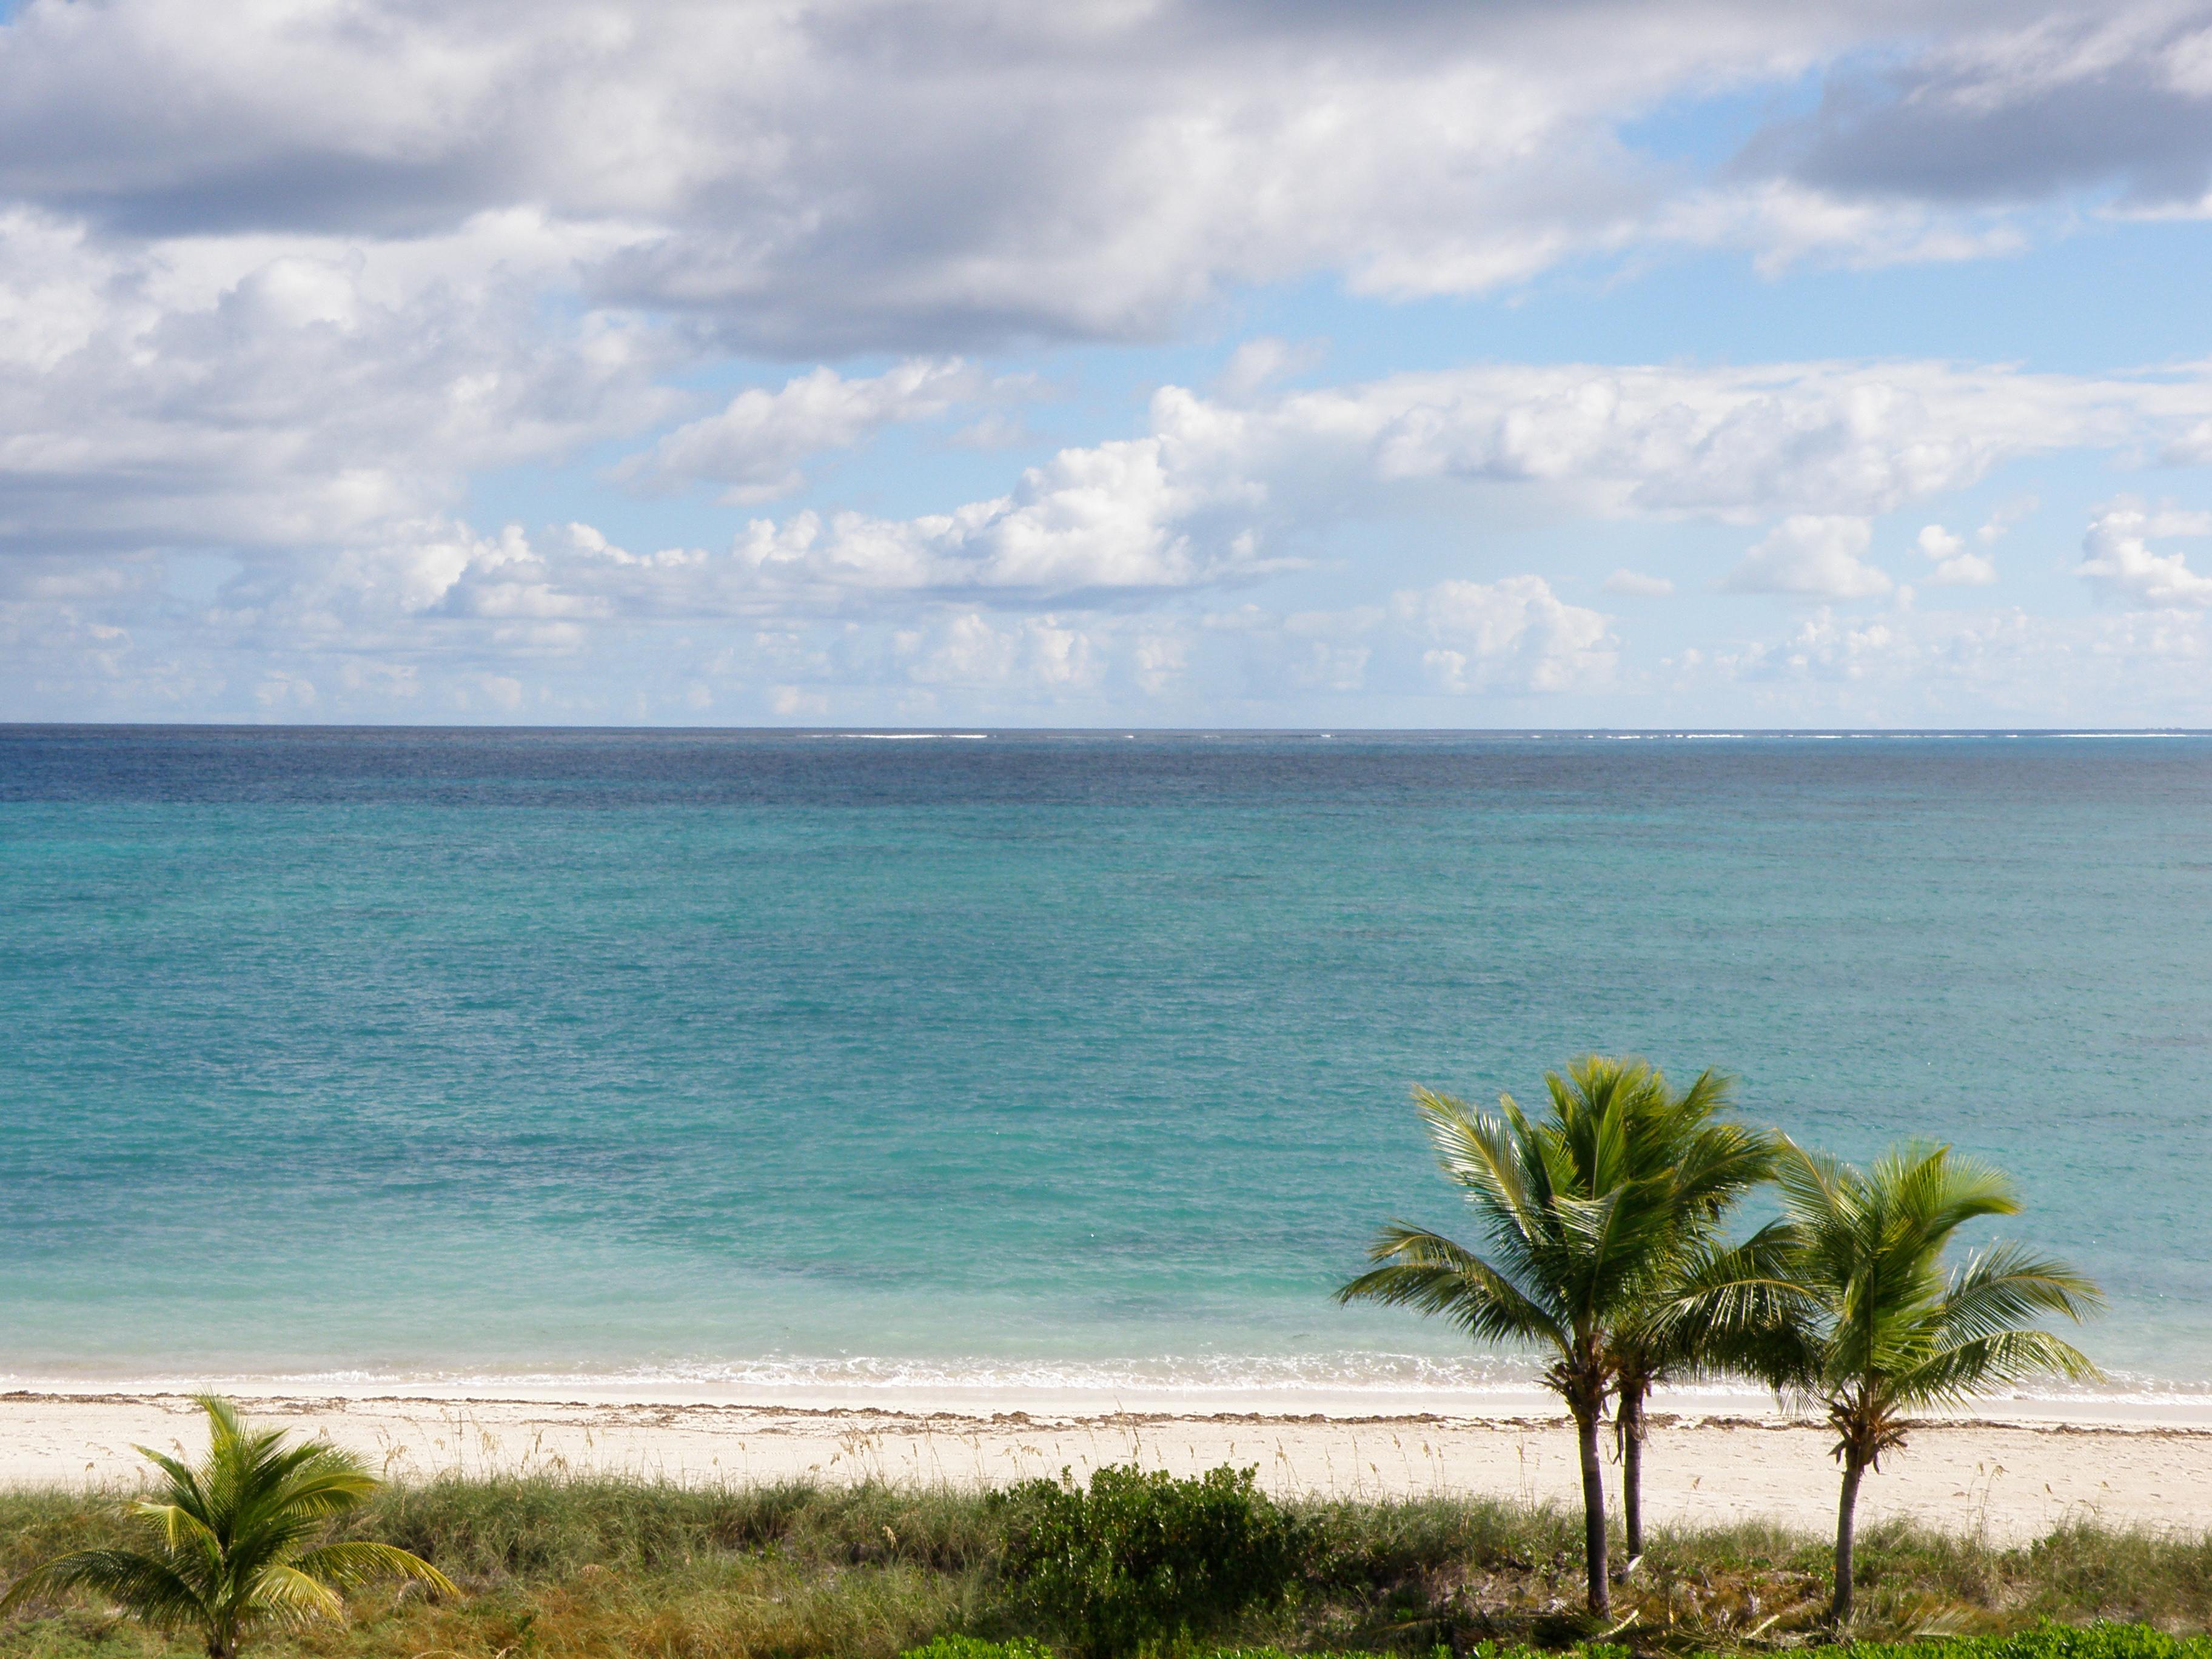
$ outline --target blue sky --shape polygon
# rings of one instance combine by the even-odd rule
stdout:
[[[1525,0],[1359,7],[1302,0],[665,5],[31,0],[0,16],[0,718],[757,724],[1557,726],[2212,725],[2212,343],[2202,337],[2212,224],[2212,4]]]

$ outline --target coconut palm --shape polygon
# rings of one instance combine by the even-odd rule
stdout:
[[[1957,1405],[1978,1392],[2033,1377],[2094,1379],[2097,1369],[2074,1346],[2027,1322],[2054,1315],[2077,1322],[2103,1305],[2098,1288],[2066,1264],[2003,1243],[1981,1250],[1947,1274],[1942,1258],[1957,1229],[1977,1218],[2016,1214],[2020,1206],[2002,1172],[1979,1160],[1953,1156],[1948,1147],[1911,1145],[1893,1150],[1864,1171],[1784,1140],[1776,1176],[1790,1235],[1777,1291],[1780,1315],[1757,1342],[1756,1365],[1778,1389],[1821,1404],[1839,1437],[1833,1452],[1842,1466],[1832,1617],[1839,1626],[1852,1616],[1855,1509],[1863,1474],[1905,1443],[1910,1413]]]
[[[1695,1164],[1688,1170],[1654,1156],[1644,1139],[1651,1123],[1663,1119],[1664,1080],[1643,1064],[1590,1056],[1546,1078],[1553,1110],[1544,1122],[1532,1122],[1509,1095],[1500,1095],[1497,1115],[1472,1113],[1462,1102],[1423,1089],[1415,1094],[1441,1166],[1464,1191],[1486,1236],[1484,1249],[1471,1249],[1439,1233],[1395,1221],[1380,1231],[1369,1255],[1378,1265],[1338,1291],[1339,1301],[1372,1300],[1448,1317],[1480,1341],[1547,1348],[1553,1357],[1543,1380],[1562,1398],[1576,1425],[1583,1484],[1589,1607],[1598,1614],[1609,1609],[1606,1515],[1597,1431],[1613,1372],[1613,1333],[1641,1307],[1680,1243],[1681,1218],[1708,1171]]]
[[[1730,1244],[1717,1236],[1720,1214],[1705,1219],[1692,1212],[1683,1218],[1684,1234],[1631,1308],[1620,1316],[1607,1345],[1615,1396],[1614,1426],[1620,1463],[1624,1541],[1629,1565],[1643,1553],[1641,1474],[1648,1397],[1658,1385],[1719,1376],[1759,1375],[1765,1331],[1776,1322],[1779,1296],[1765,1282],[1778,1273],[1789,1235],[1786,1223],[1772,1222],[1742,1242]],[[1760,1132],[1746,1132],[1740,1167],[1766,1166],[1771,1159],[1771,1138]],[[1757,1182],[1744,1178],[1734,1193],[1737,1197]]]
[[[380,1484],[356,1456],[320,1443],[287,1445],[284,1431],[247,1429],[229,1401],[212,1396],[198,1398],[211,1429],[209,1453],[197,1467],[139,1446],[163,1478],[155,1493],[128,1506],[155,1535],[149,1550],[88,1549],[61,1557],[24,1575],[0,1601],[1,1616],[34,1595],[68,1589],[94,1590],[141,1621],[165,1632],[191,1632],[203,1642],[208,1659],[234,1659],[243,1643],[261,1631],[294,1627],[343,1612],[342,1591],[379,1578],[411,1578],[447,1594],[455,1588],[437,1569],[404,1549],[368,1541],[318,1541],[331,1520],[362,1505]]]
[[[1648,1396],[1658,1384],[1727,1367],[1720,1351],[1731,1328],[1755,1313],[1757,1302],[1735,1290],[1769,1261],[1773,1229],[1731,1248],[1720,1238],[1723,1222],[1747,1192],[1769,1177],[1776,1137],[1727,1119],[1734,1081],[1710,1068],[1680,1093],[1669,1089],[1662,1073],[1632,1061],[1613,1062],[1605,1086],[1554,1089],[1554,1115],[1573,1138],[1591,1142],[1607,1131],[1599,1116],[1607,1110],[1619,1115],[1625,1154],[1623,1177],[1663,1194],[1668,1213],[1665,1247],[1653,1253],[1652,1272],[1609,1325],[1606,1347],[1614,1395],[1626,1555],[1631,1565],[1643,1553],[1641,1474]]]

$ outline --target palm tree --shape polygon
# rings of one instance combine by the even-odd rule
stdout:
[[[1790,1236],[1779,1279],[1768,1281],[1781,1315],[1753,1345],[1757,1368],[1778,1389],[1820,1403],[1839,1437],[1833,1452],[1842,1467],[1831,1619],[1840,1627],[1852,1616],[1855,1508],[1863,1474],[1905,1443],[1909,1413],[1956,1405],[1978,1391],[2033,1377],[2094,1379],[2097,1368],[2074,1346],[2026,1322],[2053,1314],[2077,1322],[2103,1305],[2099,1289],[2068,1265],[2003,1243],[1978,1252],[1947,1275],[1942,1260],[1954,1231],[1975,1218],[2016,1214],[2020,1205],[2000,1170],[1937,1146],[1895,1148],[1864,1171],[1784,1140],[1776,1170]]]
[[[211,1436],[208,1455],[196,1468],[146,1448],[137,1448],[164,1476],[158,1492],[129,1507],[155,1534],[150,1550],[94,1549],[64,1555],[24,1575],[0,1601],[2,1616],[33,1595],[77,1588],[101,1594],[132,1616],[163,1632],[191,1631],[203,1641],[209,1659],[234,1659],[244,1641],[262,1630],[296,1626],[343,1612],[342,1590],[379,1578],[410,1578],[451,1595],[455,1587],[432,1565],[403,1548],[366,1541],[316,1542],[329,1521],[362,1504],[380,1484],[356,1456],[318,1442],[287,1446],[283,1430],[248,1431],[228,1401],[201,1395]]]
[[[1608,1109],[1620,1115],[1626,1158],[1623,1179],[1646,1183],[1664,1195],[1668,1211],[1666,1248],[1655,1253],[1652,1273],[1608,1329],[1607,1354],[1615,1399],[1614,1424],[1620,1463],[1625,1553],[1631,1566],[1643,1553],[1641,1474],[1648,1396],[1661,1383],[1724,1367],[1718,1352],[1732,1322],[1741,1322],[1751,1310],[1735,1287],[1769,1260],[1773,1229],[1732,1249],[1721,1243],[1720,1224],[1747,1191],[1770,1177],[1776,1137],[1725,1119],[1734,1080],[1710,1068],[1680,1094],[1669,1090],[1663,1073],[1632,1061],[1609,1063],[1602,1086],[1553,1089],[1554,1114],[1572,1136],[1590,1142],[1606,1132],[1600,1117]]]
[[[1498,1115],[1472,1113],[1462,1102],[1421,1089],[1415,1097],[1446,1176],[1463,1188],[1487,1239],[1481,1253],[1433,1231],[1395,1221],[1380,1231],[1369,1255],[1378,1266],[1339,1289],[1338,1301],[1372,1300],[1448,1317],[1480,1341],[1546,1347],[1554,1356],[1543,1380],[1564,1401],[1577,1428],[1583,1498],[1589,1608],[1595,1614],[1608,1611],[1607,1539],[1597,1431],[1614,1370],[1613,1334],[1645,1302],[1666,1261],[1680,1250],[1680,1220],[1710,1171],[1664,1164],[1645,1144],[1645,1130],[1664,1117],[1664,1080],[1642,1063],[1587,1057],[1546,1078],[1553,1110],[1545,1122],[1532,1122],[1509,1095],[1500,1095]],[[1719,1092],[1717,1083],[1701,1079],[1708,1101]]]
[[[1699,1218],[1693,1213],[1683,1220],[1686,1235],[1616,1327],[1608,1346],[1615,1395],[1614,1426],[1621,1465],[1624,1542],[1629,1567],[1643,1553],[1641,1475],[1648,1396],[1658,1385],[1734,1375],[1759,1375],[1764,1332],[1775,1322],[1778,1297],[1764,1282],[1777,1273],[1788,1235],[1786,1224],[1773,1221],[1741,1243],[1729,1244],[1715,1236],[1720,1217]],[[1761,1132],[1744,1131],[1743,1167],[1771,1166],[1772,1138]],[[1759,1183],[1746,1177],[1735,1195]]]

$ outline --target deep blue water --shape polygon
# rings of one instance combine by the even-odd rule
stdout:
[[[907,741],[775,733],[0,728],[0,1376],[131,1377],[192,1371],[797,1373],[833,1360],[1047,1376],[1135,1363],[1182,1375],[1358,1376],[1461,1350],[1449,1331],[1327,1300],[1389,1213],[1456,1224],[1407,1101],[1416,1082],[1486,1099],[1585,1049],[1642,1052],[1684,1076],[1710,1063],[1738,1074],[1746,1112],[1852,1157],[1917,1133],[1992,1156],[2017,1174],[2029,1207],[2010,1231],[2072,1256],[2105,1281],[2114,1308],[2084,1344],[2125,1376],[2212,1384],[2212,1276],[2202,1192],[2212,1158],[2212,738],[1905,738],[1613,740],[1606,738],[1018,735]]]

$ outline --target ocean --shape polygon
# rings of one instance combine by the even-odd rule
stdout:
[[[1912,1135],[1954,1142],[2013,1171],[2027,1208],[1999,1228],[2072,1258],[2106,1286],[2112,1311],[2080,1339],[2125,1394],[2212,1390],[2212,1263],[2203,1196],[2212,1161],[2212,738],[2200,736],[942,733],[16,727],[0,741],[0,1384],[83,1387],[212,1376],[334,1381],[1075,1385],[1277,1390],[1512,1388],[1530,1370],[1406,1314],[1330,1303],[1385,1218],[1464,1224],[1420,1138],[1409,1091],[1539,1097],[1543,1070],[1589,1050],[1647,1054],[1681,1082],[1709,1065],[1735,1074],[1745,1115],[1855,1158]]]

